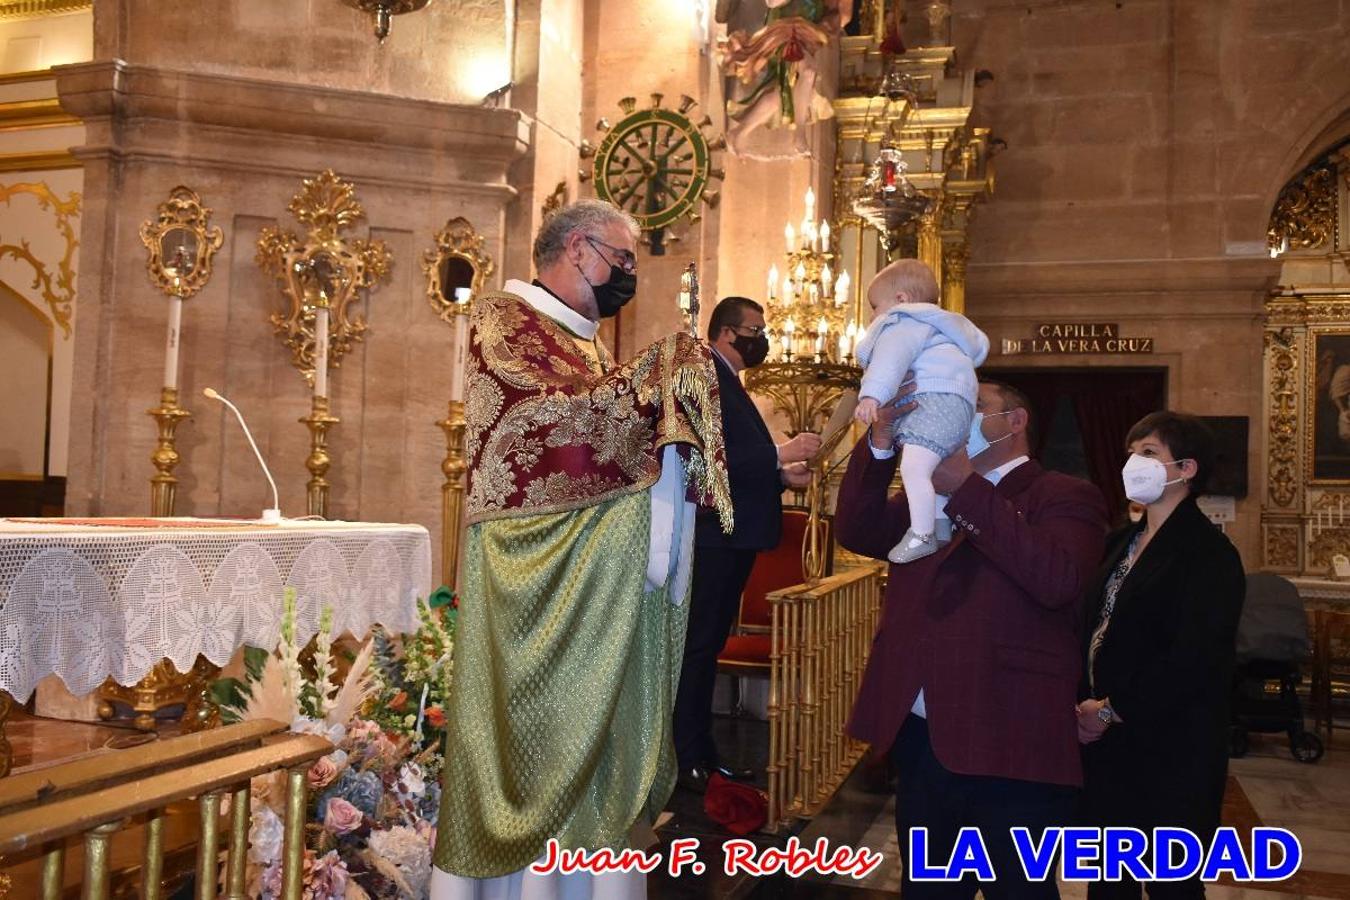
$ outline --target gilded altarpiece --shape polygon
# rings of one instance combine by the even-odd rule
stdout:
[[[1345,224],[1345,210],[1350,207],[1350,144],[1332,151],[1291,180],[1279,197],[1271,217],[1269,240],[1272,254],[1284,257],[1281,282],[1287,284],[1267,300],[1264,331],[1265,461],[1266,476],[1262,518],[1264,567],[1283,572],[1325,577],[1332,568],[1332,558],[1340,553],[1350,557],[1350,271],[1350,241]]]

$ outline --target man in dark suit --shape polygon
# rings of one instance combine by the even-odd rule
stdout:
[[[820,436],[805,432],[778,446],[738,376],[742,370],[761,364],[768,353],[763,307],[744,297],[727,297],[713,309],[707,332],[718,374],[727,464],[735,521],[734,532],[724,535],[715,517],[697,516],[691,602],[686,643],[673,723],[681,786],[700,792],[714,770],[729,778],[749,779],[753,772],[723,766],[711,734],[712,704],[718,656],[736,618],[742,593],[758,551],[778,546],[782,524],[781,494],[785,486],[806,487],[811,479],[804,461],[813,457],[820,447]]]
[[[1080,671],[1078,633],[1085,587],[1100,562],[1107,525],[1103,497],[1092,484],[1044,469],[1029,458],[1030,405],[1019,391],[1003,385],[981,383],[970,445],[943,462],[933,480],[943,495],[955,537],[931,557],[891,569],[884,608],[850,724],[851,734],[891,753],[898,774],[896,823],[904,867],[902,895],[908,898],[971,898],[978,888],[989,899],[1058,897],[1055,881],[1029,882],[1016,856],[1009,829],[1024,825],[1038,845],[1044,827],[1069,824],[1082,777],[1073,709]],[[891,424],[904,409],[892,409],[854,449],[837,503],[836,530],[842,547],[881,560],[909,526],[904,497],[887,497],[896,466]],[[911,881],[910,828],[928,828],[926,863],[945,867],[963,826],[979,827],[997,878],[993,883]]]

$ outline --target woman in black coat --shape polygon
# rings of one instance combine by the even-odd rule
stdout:
[[[1187,827],[1208,844],[1218,826],[1227,772],[1230,692],[1234,665],[1235,636],[1245,592],[1244,571],[1236,549],[1196,506],[1213,463],[1213,438],[1197,417],[1166,411],[1149,414],[1132,428],[1126,440],[1130,456],[1122,473],[1128,498],[1145,505],[1144,519],[1117,532],[1108,540],[1105,564],[1088,592],[1084,678],[1077,714],[1085,764],[1084,809],[1089,826],[1135,826],[1150,835],[1155,826]],[[1149,898],[1204,897],[1204,884],[1195,879],[1182,882],[1153,882],[1148,885]],[[1129,879],[1117,883],[1099,882],[1089,886],[1090,900],[1140,897],[1141,884]]]

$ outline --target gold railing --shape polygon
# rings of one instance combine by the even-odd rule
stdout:
[[[282,898],[296,900],[301,897],[306,801],[305,775],[310,763],[333,749],[323,737],[284,733],[286,726],[270,720],[260,720],[165,740],[132,751],[98,754],[55,767],[28,772],[0,781],[0,853],[9,859],[18,854],[42,854],[41,892],[28,895],[50,900],[63,897],[67,842],[83,834],[81,897],[85,900],[107,900],[111,893],[110,846],[115,833],[132,819],[144,817],[145,842],[141,873],[143,899],[161,899],[166,808],[176,802],[196,797],[200,813],[196,874],[197,897],[212,900],[217,896],[219,843],[222,831],[221,798],[230,795],[228,856],[225,866],[225,900],[244,900],[250,811],[250,778],[282,770],[287,771]]]
[[[769,810],[767,828],[775,829],[796,817],[813,817],[833,795],[865,751],[866,745],[846,736],[845,726],[859,687],[879,615],[883,565],[872,563],[836,573],[812,584],[794,586],[770,594],[771,622],[770,689],[768,708],[770,739],[768,768]]]

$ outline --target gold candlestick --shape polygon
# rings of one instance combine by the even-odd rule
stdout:
[[[182,458],[176,449],[175,431],[180,420],[191,417],[190,412],[177,406],[178,392],[176,388],[164,387],[161,393],[161,402],[159,407],[146,412],[156,420],[158,431],[157,447],[150,458],[157,471],[151,479],[151,515],[157,517],[173,517],[176,497],[177,479],[172,473]]]
[[[311,450],[305,464],[312,476],[307,483],[308,515],[328,518],[328,497],[330,484],[325,477],[332,463],[327,448],[327,431],[331,426],[340,422],[339,418],[329,415],[329,398],[314,396],[312,400],[312,410],[310,416],[298,420],[309,427],[311,434]]]
[[[464,442],[465,422],[463,401],[449,401],[447,418],[436,423],[446,434],[447,452],[441,467],[446,480],[442,488],[443,498],[442,513],[443,569],[442,583],[453,588],[457,579],[461,543],[465,481],[467,466],[464,456]]]

